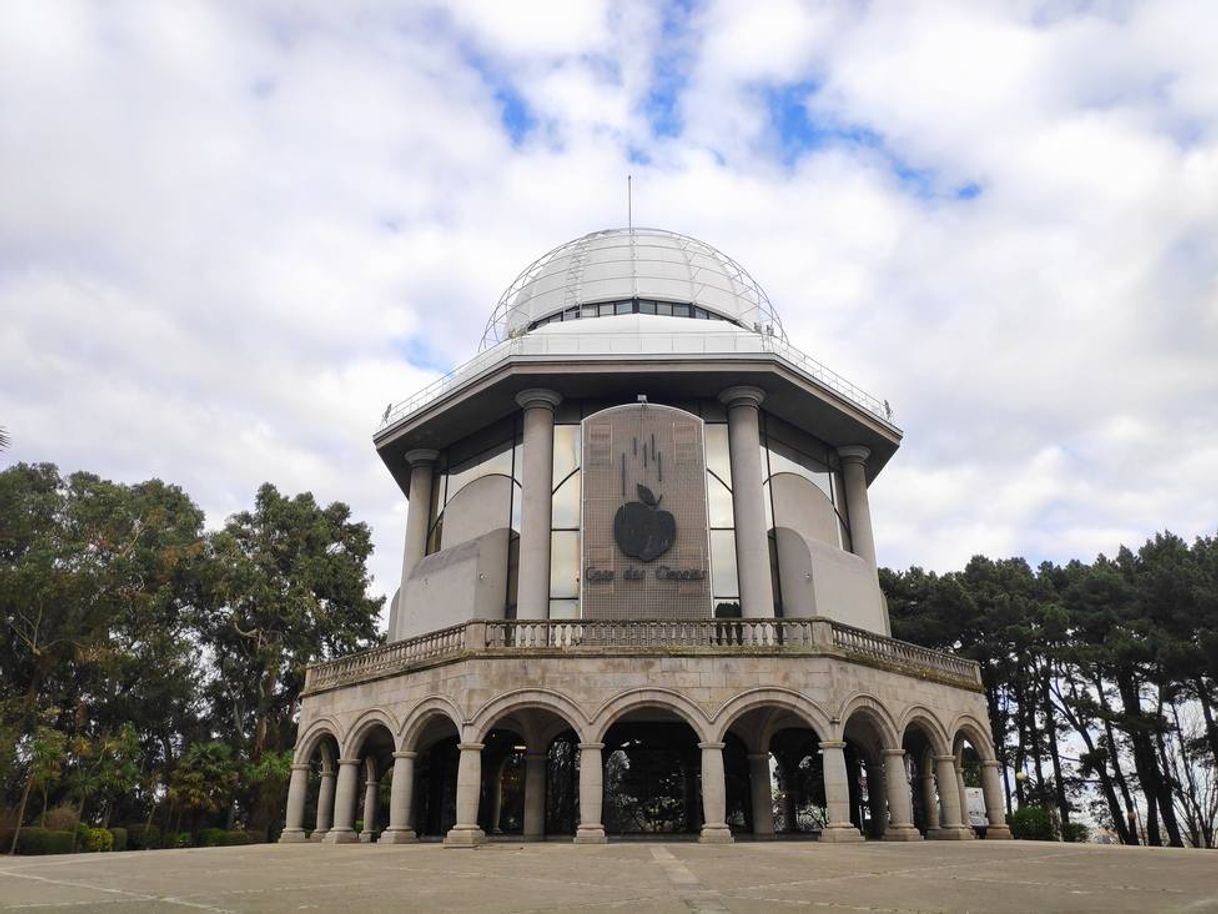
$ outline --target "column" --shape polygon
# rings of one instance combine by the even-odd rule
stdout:
[[[522,504],[519,558],[517,619],[548,619],[550,583],[550,560],[553,472],[553,441],[554,409],[561,401],[561,394],[543,389],[530,389],[517,394],[516,401],[524,411],[523,433]]]
[[[753,829],[755,838],[774,838],[773,801],[769,754],[765,752],[748,754]]]
[[[280,837],[280,843],[294,843],[306,841],[306,836],[303,826],[303,817],[308,783],[309,763],[294,763],[291,767],[291,774],[288,793],[285,828]]]
[[[366,765],[365,789],[362,814],[363,826],[359,839],[361,843],[374,843],[376,839],[376,819],[378,800],[379,783],[375,776],[375,767],[371,764]]]
[[[975,835],[972,828],[971,819],[969,812],[968,795],[964,781],[962,759],[958,757],[955,763],[960,805],[961,809],[961,820],[963,825],[968,829],[970,833]]]
[[[884,840],[905,841],[920,840],[921,836],[913,823],[912,805],[905,765],[905,752],[901,749],[884,749],[883,753],[884,761],[884,778],[889,816],[889,822],[883,836]]]
[[[406,453],[405,460],[411,469],[410,476],[406,534],[398,604],[390,622],[389,640],[397,640],[399,632],[405,624],[407,582],[411,573],[425,554],[430,516],[434,464],[439,452],[429,449],[414,449]]]
[[[920,773],[920,778],[924,811],[926,819],[926,837],[933,838],[940,825],[939,805],[935,785],[933,772],[927,767]]]
[[[603,796],[603,776],[602,757],[603,743],[579,743],[580,753],[579,784],[580,819],[574,844],[604,844],[606,839],[601,819]]]
[[[985,836],[986,840],[1002,839],[1010,839],[1012,836],[1009,828],[1005,821],[1003,792],[1001,783],[1000,764],[997,760],[987,760],[982,762],[982,783],[988,823]]]
[[[359,758],[338,760],[339,767],[336,785],[334,811],[334,825],[327,833],[324,839],[324,843],[353,843],[358,840],[353,828],[354,822],[356,795],[358,784],[358,769],[360,762]]]
[[[866,769],[868,796],[868,811],[870,819],[870,826],[865,837],[879,839],[883,837],[887,829],[889,814],[885,784],[886,778],[882,763],[866,764]]]
[[[847,743],[839,741],[821,741],[824,784],[827,803],[828,822],[821,834],[820,841],[837,843],[862,841],[862,835],[852,824],[850,818],[850,802],[848,776],[844,752]]]
[[[538,841],[543,839],[545,834],[546,766],[547,756],[542,752],[526,752],[525,759],[524,807],[523,836],[526,841]]]
[[[728,408],[729,451],[732,476],[736,547],[742,617],[747,618],[768,618],[774,616],[774,606],[769,549],[763,499],[763,469],[760,450],[759,407],[766,393],[758,387],[738,386],[725,389],[718,397]]]
[[[481,755],[484,744],[463,742],[458,745],[460,753],[458,765],[456,808],[456,823],[445,836],[444,843],[445,847],[474,847],[484,842],[485,834],[478,824],[478,817],[481,788]]]
[[[400,844],[413,843],[418,839],[411,825],[414,782],[414,770],[417,751],[398,751],[393,753],[394,762],[391,789],[389,826],[382,834],[378,843],[385,844]]]
[[[702,742],[698,744],[701,751],[701,780],[703,815],[703,824],[699,839],[700,843],[731,843],[733,839],[725,820],[726,806],[726,789],[722,749],[725,744],[721,742]]]
[[[331,827],[333,820],[333,811],[334,805],[336,772],[331,768],[323,768],[321,775],[321,781],[318,793],[316,826],[312,839],[317,840],[322,840]]]
[[[935,778],[942,807],[942,816],[939,829],[933,837],[943,840],[961,840],[973,837],[971,832],[963,823],[960,805],[960,793],[957,779],[954,754],[934,756],[935,768]]]
[[[867,489],[865,462],[871,451],[865,446],[847,446],[838,448],[838,454],[841,458],[852,546],[854,553],[865,559],[872,568],[877,568]]]

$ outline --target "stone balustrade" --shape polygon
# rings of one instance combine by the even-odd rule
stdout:
[[[748,654],[800,653],[839,656],[852,661],[979,688],[981,684],[980,667],[976,662],[821,618],[781,619],[654,620],[501,620],[473,621],[307,667],[304,693],[311,693],[395,675],[439,662],[476,656],[495,656],[523,651],[577,655],[602,652]]]

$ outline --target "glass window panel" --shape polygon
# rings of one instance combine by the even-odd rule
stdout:
[[[690,306],[687,304],[674,304],[672,307],[674,316],[681,317],[690,317]]]
[[[580,528],[580,510],[581,474],[577,472],[568,479],[554,494],[552,498],[552,528]]]
[[[518,442],[514,445],[513,474],[513,479],[518,483],[522,481],[523,463],[523,444]]]
[[[628,314],[633,313],[633,301],[624,301],[616,303],[615,310],[615,314]]]
[[[708,496],[708,510],[709,526],[714,527],[724,527],[729,528],[734,526],[734,516],[732,496],[725,486],[715,477],[707,474]]]
[[[597,305],[584,305],[581,309],[581,317],[586,318],[597,317],[598,315]]]
[[[657,313],[657,307],[656,302],[648,300],[639,300],[639,313],[653,315]]]
[[[522,488],[520,484],[514,482],[512,489],[512,503],[510,523],[513,530],[520,531],[522,524],[522,503],[523,499]]]
[[[580,614],[578,600],[573,599],[567,600],[552,599],[549,603],[549,618],[562,620],[567,619],[580,619]]]
[[[832,500],[832,487],[829,470],[819,461],[771,439],[769,450],[769,471],[771,475],[779,473],[791,473],[801,476],[816,485]]]
[[[672,316],[673,312],[673,304],[666,302],[656,302],[656,314],[664,316]]]
[[[705,309],[696,307],[692,310],[694,311],[693,316],[697,319],[708,319],[708,313]]]
[[[730,456],[728,440],[728,429],[726,424],[706,424],[704,430],[707,468],[715,473],[726,485],[731,486],[731,475]]]
[[[739,594],[734,530],[711,530],[710,534],[711,554],[712,589],[715,599],[737,598]]]
[[[552,531],[551,554],[551,573],[550,596],[557,599],[577,599],[579,594],[580,548],[580,535],[578,531]]]
[[[554,430],[552,489],[558,486],[566,476],[579,466],[580,457],[581,429],[580,425],[555,425]]]
[[[518,594],[519,548],[519,535],[512,535],[509,540],[508,563],[508,578],[505,611],[505,618],[512,619],[516,618],[516,613]]]
[[[610,316],[614,314],[614,303],[604,303],[599,305],[598,312],[600,316]]]

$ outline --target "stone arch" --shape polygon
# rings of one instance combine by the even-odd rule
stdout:
[[[949,730],[953,751],[962,738],[967,740],[973,747],[982,761],[991,761],[996,760],[996,754],[991,740],[988,735],[986,727],[974,716],[966,713],[958,716],[953,722]]]
[[[903,744],[911,726],[919,726],[925,734],[935,755],[946,755],[951,753],[951,742],[947,733],[938,719],[931,711],[921,706],[912,706],[903,714],[898,727],[901,743]]]
[[[467,727],[473,741],[481,742],[496,723],[504,717],[517,711],[530,710],[542,710],[550,712],[565,721],[576,733],[582,741],[588,741],[586,737],[589,730],[589,721],[582,709],[569,699],[556,691],[545,689],[519,689],[501,695],[485,704],[474,715]]]
[[[366,711],[358,717],[348,729],[346,734],[340,744],[342,755],[346,758],[353,758],[357,756],[372,728],[378,725],[384,727],[394,740],[396,750],[396,734],[400,726],[390,711],[380,708],[373,708]]]
[[[836,716],[837,726],[833,739],[844,739],[845,730],[852,717],[857,714],[867,717],[874,726],[881,741],[881,749],[901,749],[901,733],[890,713],[878,699],[868,693],[856,693],[844,702]]]
[[[833,727],[830,717],[816,703],[799,692],[782,688],[757,688],[737,695],[720,706],[714,715],[714,741],[721,741],[734,723],[747,712],[763,708],[769,708],[785,710],[805,721],[822,741],[833,738]]]
[[[712,742],[714,734],[710,722],[705,713],[698,705],[674,690],[659,688],[640,688],[618,694],[604,703],[594,715],[587,731],[592,737],[592,742],[602,742],[612,724],[632,711],[650,707],[670,711],[690,726],[701,742]]]
[[[297,763],[308,763],[326,737],[330,737],[340,748],[343,744],[338,735],[342,731],[332,717],[321,717],[310,722],[303,732],[298,735],[293,760]]]
[[[459,707],[448,697],[441,695],[432,695],[416,704],[406,716],[398,732],[398,745],[401,750],[417,750],[417,741],[424,726],[435,716],[442,716],[451,722],[460,737],[464,732],[464,717]]]

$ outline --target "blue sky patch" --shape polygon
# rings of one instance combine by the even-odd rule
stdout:
[[[694,4],[692,0],[674,0],[665,6],[662,17],[660,46],[653,65],[651,85],[643,109],[655,138],[679,136],[682,126],[678,98],[687,83],[687,76],[692,56],[690,52],[693,39],[693,32],[688,21]]]

